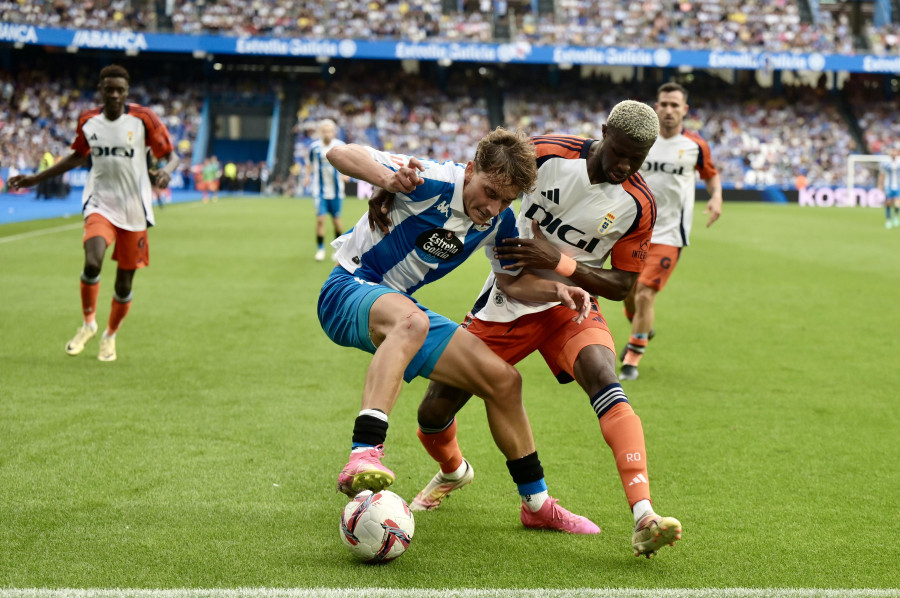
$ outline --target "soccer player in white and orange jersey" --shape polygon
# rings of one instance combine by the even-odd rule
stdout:
[[[624,381],[638,378],[638,365],[653,334],[655,298],[666,284],[678,261],[682,248],[688,245],[692,222],[697,172],[705,182],[710,198],[704,211],[708,216],[707,227],[711,226],[721,215],[723,201],[721,180],[713,162],[708,144],[697,133],[684,129],[683,120],[688,111],[686,88],[676,83],[665,83],[658,90],[656,111],[660,121],[660,135],[648,154],[641,171],[657,202],[658,214],[645,266],[634,288],[624,302],[626,317],[632,322],[632,332],[623,354],[623,364],[619,378]]]
[[[513,261],[508,268],[525,268],[542,277],[583,288],[592,294],[620,302],[633,286],[642,268],[656,217],[656,203],[638,171],[659,131],[658,119],[652,108],[640,102],[627,101],[616,104],[603,128],[602,141],[566,135],[535,136],[539,177],[534,191],[524,195],[518,218],[519,237],[496,247],[496,257]],[[616,358],[613,338],[595,300],[592,305],[592,316],[577,326],[568,321],[560,303],[523,302],[502,292],[491,273],[464,326],[511,365],[538,350],[561,384],[576,380],[588,396],[599,422],[603,437],[611,449],[635,524],[632,545],[635,555],[651,556],[661,547],[681,539],[681,525],[676,518],[658,516],[652,509],[643,428],[616,377]],[[450,492],[466,485],[474,479],[471,464],[463,458],[456,437],[456,413],[471,395],[447,385],[432,382],[418,411],[419,437],[427,451],[440,464],[440,472],[412,501],[413,510],[434,510]],[[527,500],[536,507],[551,502],[543,488],[535,486]],[[523,523],[533,514],[522,508]],[[602,268],[608,259],[612,268]]]
[[[71,153],[49,168],[34,175],[12,177],[8,183],[14,188],[29,187],[46,178],[57,176],[76,167],[89,164],[90,169],[82,200],[85,223],[83,240],[85,259],[81,280],[81,294],[84,322],[66,348],[68,355],[78,355],[97,331],[96,311],[101,269],[107,248],[115,241],[113,257],[118,263],[112,306],[107,326],[101,338],[98,358],[102,361],[116,360],[116,333],[131,306],[133,278],[136,270],[149,265],[148,227],[153,225],[151,178],[157,187],[166,188],[179,160],[165,126],[156,114],[146,107],[125,102],[129,89],[130,76],[126,69],[118,65],[109,65],[100,71],[99,91],[103,106],[82,112],[79,118]],[[148,147],[156,158],[165,160],[165,166],[157,171],[148,171],[147,154]]]

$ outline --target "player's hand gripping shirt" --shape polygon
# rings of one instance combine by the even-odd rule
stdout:
[[[132,231],[141,231],[154,224],[151,183],[148,170],[147,157],[148,147],[156,158],[162,158],[174,150],[168,131],[156,114],[149,109],[136,104],[126,104],[124,113],[112,122],[97,108],[83,112],[79,118],[75,140],[71,146],[74,151],[91,159],[90,168],[82,199],[84,217],[98,212],[117,227]]]
[[[325,157],[328,151],[337,146],[344,145],[344,141],[334,138],[329,144],[324,144],[318,139],[311,143],[308,157],[309,163],[312,167],[311,188],[316,201],[344,198],[344,181],[341,174]]]
[[[546,239],[565,254],[591,268],[601,268],[609,257],[614,268],[636,273],[642,270],[656,217],[656,207],[653,196],[639,174],[635,174],[620,185],[606,183],[592,184],[589,178],[586,161],[591,145],[595,140],[563,135],[534,137],[538,158],[538,176],[535,191],[525,195],[519,212],[518,228],[524,238],[533,238],[531,221],[536,219]],[[471,314],[484,321],[509,322],[527,314],[545,310],[559,304],[526,302],[507,296],[498,289],[492,272]],[[540,277],[579,286],[552,270],[535,270]]]
[[[641,173],[656,199],[658,215],[651,243],[682,247],[688,245],[693,215],[697,172],[704,181],[717,174],[707,142],[694,132],[684,130],[679,134],[667,139],[660,136],[653,145],[641,169]]]
[[[477,225],[465,214],[462,195],[465,171],[465,166],[451,162],[438,163],[430,160],[420,159],[426,170],[418,175],[426,181],[409,194],[397,193],[388,215],[393,225],[388,235],[370,229],[367,214],[363,215],[352,230],[332,242],[336,259],[342,267],[364,280],[377,283],[410,294],[423,285],[443,277],[479,248],[484,247],[495,271],[503,271],[500,262],[494,259],[492,247],[501,239],[518,237],[514,211],[509,207],[486,225]],[[409,156],[388,153],[366,148],[376,161],[395,171],[409,162]]]

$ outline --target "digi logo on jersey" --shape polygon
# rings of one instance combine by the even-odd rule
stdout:
[[[567,224],[542,207],[535,204],[531,204],[526,212],[525,216],[529,219],[534,220],[539,220],[538,225],[544,229],[545,234],[550,235],[555,235],[562,241],[570,245],[585,251],[591,253],[600,241],[598,237],[588,237],[587,233],[573,226]],[[537,216],[540,211],[540,217]]]
[[[682,164],[681,166],[675,164],[664,162],[655,162],[645,161],[641,168],[641,171],[646,172],[660,172],[673,175],[683,175],[685,168]]]
[[[419,256],[425,261],[429,263],[436,263],[451,259],[461,252],[463,248],[463,244],[456,236],[454,232],[441,228],[426,231],[419,235],[415,243]]]
[[[91,147],[91,153],[93,157],[116,157],[133,158],[135,153],[135,148],[113,147]]]

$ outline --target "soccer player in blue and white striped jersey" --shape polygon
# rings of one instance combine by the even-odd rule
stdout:
[[[442,163],[383,152],[353,144],[333,148],[326,157],[342,173],[397,194],[389,214],[393,226],[389,235],[368,227],[368,214],[362,217],[355,228],[332,243],[338,264],[322,287],[317,311],[323,329],[334,342],[373,353],[363,392],[362,408],[354,424],[350,460],[338,477],[338,490],[352,496],[365,489],[378,492],[394,482],[394,473],[381,464],[389,414],[405,381],[421,376],[461,388],[483,398],[495,442],[507,458],[507,463],[521,495],[544,480],[527,416],[522,405],[520,374],[475,337],[451,320],[424,307],[411,296],[421,286],[441,278],[479,249],[484,247],[502,291],[523,300],[561,302],[573,310],[573,320],[580,322],[589,315],[590,297],[584,290],[515,270],[505,270],[492,251],[501,239],[519,237],[511,204],[522,192],[533,189],[537,172],[534,147],[527,137],[498,128],[479,142],[474,160],[466,164]],[[552,527],[568,521],[567,532],[598,533],[597,525],[560,507],[537,527]]]
[[[885,212],[886,220],[885,225],[888,230],[894,227],[900,227],[900,147],[894,145],[889,152],[890,159],[880,164],[879,172],[877,182],[877,187],[885,192]],[[893,207],[893,216],[891,212]]]
[[[325,257],[324,239],[326,214],[330,214],[336,238],[341,236],[343,229],[340,217],[345,192],[344,187],[346,177],[336,170],[325,157],[328,151],[345,143],[336,137],[337,127],[332,119],[323,119],[318,126],[319,139],[312,141],[307,158],[305,188],[311,184],[316,210],[316,231],[317,251],[315,255],[316,261],[323,261]]]

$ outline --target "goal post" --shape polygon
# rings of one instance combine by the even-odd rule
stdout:
[[[860,180],[856,175],[856,169],[858,164],[863,163],[869,163],[875,169],[880,163],[890,161],[889,157],[885,155],[867,154],[852,154],[848,156],[846,184],[848,197],[852,197],[853,191],[856,185]],[[862,180],[863,185],[867,183],[873,186],[877,180],[877,171],[875,174],[876,178],[871,181]]]

